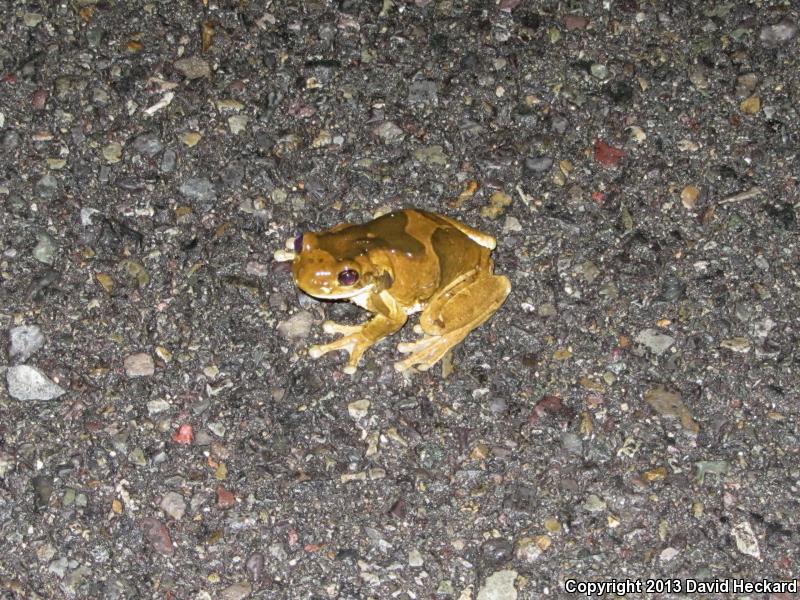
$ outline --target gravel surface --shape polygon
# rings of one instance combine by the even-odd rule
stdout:
[[[0,325],[0,598],[210,599],[287,598],[504,600],[568,596],[569,582],[629,580],[655,586],[628,597],[791,598],[791,593],[683,593],[690,580],[792,581],[800,560],[798,148],[800,144],[800,9],[790,0],[684,2],[631,0],[557,2],[424,0],[241,2],[5,1],[0,20]],[[287,268],[272,257],[298,231],[367,220],[380,211],[408,206],[443,212],[497,236],[496,270],[512,279],[512,293],[502,309],[455,350],[451,369],[402,376],[393,370],[397,341],[413,339],[410,327],[369,352],[355,377],[342,374],[342,353],[311,361],[305,348],[322,340],[321,321],[358,322],[365,313],[349,304],[322,303],[298,293]]]

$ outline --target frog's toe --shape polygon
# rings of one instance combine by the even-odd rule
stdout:
[[[412,355],[412,356],[404,360],[400,361],[394,363],[394,367],[396,371],[400,372],[404,372],[410,370],[414,366],[416,362],[413,357],[416,355]]]
[[[349,353],[349,358],[348,365],[344,367],[344,372],[348,374],[354,374],[364,353],[370,346],[369,344],[361,343],[356,343],[347,349]]]
[[[339,324],[329,320],[322,323],[323,332],[330,334],[336,334],[351,335],[360,331],[363,326],[359,325],[354,326]]]
[[[398,351],[402,353],[411,353],[420,351],[426,348],[436,340],[437,336],[427,336],[415,342],[407,342],[399,343],[397,346]]]
[[[325,354],[325,351],[322,346],[318,345],[314,345],[308,348],[308,353],[311,358],[315,359],[319,358]]]
[[[308,348],[308,353],[311,358],[318,358],[330,352],[341,350],[345,350],[349,353],[352,353],[352,348],[354,343],[352,339],[348,339],[347,337],[344,337],[329,343],[320,345],[314,345]]]
[[[407,370],[411,368],[411,365],[407,364],[407,361],[399,361],[394,363],[394,367],[396,371],[401,372],[407,371]]]
[[[405,360],[396,362],[394,366],[396,371],[403,372],[408,370],[416,366],[417,370],[421,371],[425,371],[432,367],[438,359],[431,362],[422,359],[416,354],[415,354]]]

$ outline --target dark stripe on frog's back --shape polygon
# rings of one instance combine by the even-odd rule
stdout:
[[[353,259],[371,249],[382,248],[400,252],[410,257],[423,255],[425,251],[425,246],[405,231],[409,220],[405,211],[397,211],[382,216],[368,223],[361,225],[353,225],[332,233],[321,232],[318,236],[318,247],[339,259]]]
[[[448,225],[437,228],[432,237],[433,247],[439,261],[440,275],[440,285],[444,286],[468,270],[482,263],[482,254],[487,254],[486,250],[474,242],[467,236],[460,231]]]

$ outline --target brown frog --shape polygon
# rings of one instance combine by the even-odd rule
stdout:
[[[496,244],[495,238],[448,217],[416,209],[408,209],[388,213],[362,225],[341,224],[325,231],[299,235],[292,244],[294,251],[284,257],[292,261],[292,271],[296,284],[309,295],[323,299],[350,301],[373,313],[374,317],[363,325],[349,326],[326,321],[322,327],[326,333],[343,335],[338,339],[327,344],[311,346],[308,354],[315,359],[330,351],[345,350],[350,354],[345,373],[355,372],[363,353],[379,340],[398,331],[405,324],[408,315],[421,311],[420,323],[414,330],[423,336],[417,341],[398,344],[398,351],[410,355],[394,365],[400,372],[415,366],[421,370],[429,369],[473,330],[489,319],[507,298],[511,287],[507,277],[493,274],[493,262],[490,255]]]

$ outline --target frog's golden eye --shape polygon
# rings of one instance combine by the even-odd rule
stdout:
[[[295,253],[300,254],[303,248],[303,234],[301,233],[295,237],[293,245]]]
[[[348,268],[341,271],[338,275],[338,280],[341,285],[347,286],[351,286],[355,284],[358,280],[359,276],[358,272],[353,269]]]

